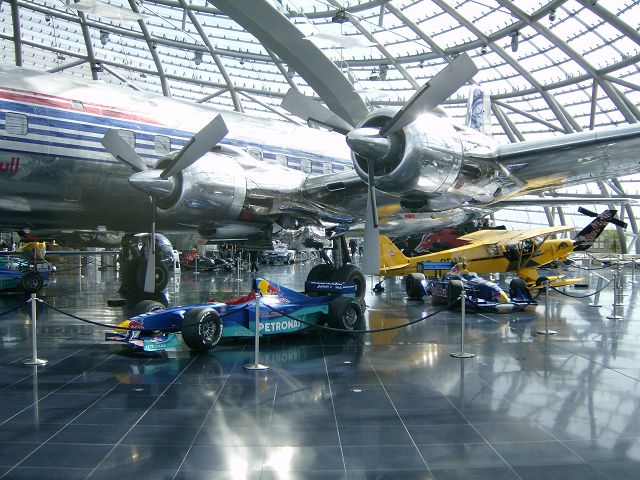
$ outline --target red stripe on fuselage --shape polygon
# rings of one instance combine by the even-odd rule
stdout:
[[[80,113],[99,115],[127,120],[143,122],[149,124],[162,125],[154,119],[135,112],[117,110],[112,107],[96,104],[88,103],[81,100],[75,100],[83,104],[83,108],[79,109],[74,107],[71,99],[33,92],[1,87],[0,90],[0,98],[3,99],[44,106],[68,110]]]

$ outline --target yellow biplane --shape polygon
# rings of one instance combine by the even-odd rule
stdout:
[[[423,262],[454,262],[465,260],[468,270],[477,273],[515,272],[530,286],[540,287],[545,280],[549,280],[553,286],[570,285],[583,279],[567,279],[562,276],[542,277],[537,273],[537,268],[556,260],[565,260],[570,253],[575,250],[588,248],[610,222],[623,227],[627,225],[614,217],[616,210],[606,210],[573,238],[550,239],[552,235],[569,231],[570,227],[563,226],[514,231],[500,230],[481,230],[459,237],[470,243],[466,245],[434,253],[412,257],[405,256],[389,238],[380,236],[380,276],[405,275],[429,271],[424,269]]]

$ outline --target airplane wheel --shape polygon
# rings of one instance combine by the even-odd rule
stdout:
[[[339,297],[329,302],[329,317],[331,324],[334,328],[338,328],[351,331],[354,330],[358,330],[362,328],[363,313],[360,305],[351,298],[343,297]]]
[[[422,282],[425,278],[424,274],[418,273],[412,273],[405,276],[405,287],[407,295],[410,299],[421,299],[424,297],[425,293]]]
[[[161,311],[166,309],[165,305],[159,302],[152,300],[141,300],[133,309],[133,316],[141,315],[141,314]]]
[[[536,284],[535,282],[536,287],[541,287],[537,290],[540,292],[545,292],[546,290],[546,288],[544,286],[545,282],[549,281],[548,280],[548,278],[544,276],[541,276],[536,279]]]
[[[43,285],[43,280],[41,276],[37,273],[32,271],[28,271],[21,277],[20,281],[20,285],[21,289],[30,294],[36,293],[42,289]]]
[[[451,309],[457,310],[461,308],[460,297],[464,295],[464,287],[462,281],[458,280],[450,280],[448,286],[448,303]]]
[[[169,280],[169,272],[166,266],[162,263],[156,261],[155,268],[154,293],[160,293],[167,287]],[[144,291],[147,261],[141,260],[137,268],[136,279],[138,288],[142,291]]]
[[[356,287],[355,298],[355,302],[362,302],[366,292],[366,280],[361,270],[353,264],[345,264],[333,273],[333,281],[353,283]]]
[[[184,317],[182,331],[183,340],[188,347],[194,350],[203,352],[211,349],[220,341],[223,331],[223,325],[217,312],[207,307],[201,307],[189,310]]]

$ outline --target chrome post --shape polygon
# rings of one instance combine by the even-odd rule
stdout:
[[[623,270],[622,272],[623,264],[619,263],[617,267],[617,280],[613,283],[615,283],[614,292],[614,302],[615,306],[624,306],[623,297],[624,296],[623,291]],[[617,300],[616,302],[615,292],[617,289]]]
[[[538,334],[549,335],[553,335],[557,334],[557,331],[551,330],[548,329],[549,309],[549,294],[550,284],[549,280],[544,281],[545,291],[545,329],[537,331]]]
[[[466,295],[464,289],[464,282],[463,287],[461,298],[461,343],[460,352],[455,352],[450,354],[451,357],[464,359],[467,358],[471,358],[476,355],[472,353],[465,352],[464,348],[465,328],[465,323]]]
[[[31,309],[32,351],[32,356],[30,360],[26,360],[22,363],[25,365],[29,365],[42,366],[46,365],[48,361],[44,359],[39,359],[37,356],[37,331],[36,327],[37,319],[37,307],[36,303],[37,299],[35,293],[32,293],[29,302],[31,302]]]
[[[598,275],[598,280],[596,288],[596,293],[594,296],[593,302],[587,305],[590,307],[602,307],[602,304],[599,303],[599,299],[603,281],[605,277]]]
[[[260,315],[260,301],[261,297],[260,292],[256,292],[255,319],[255,323],[254,358],[254,363],[250,364],[249,363],[244,365],[243,368],[250,370],[265,370],[270,368],[265,365],[259,364],[259,337]]]
[[[607,315],[607,319],[615,320],[619,320],[623,319],[623,316],[617,315],[617,307],[622,305],[618,300],[617,296],[618,290],[618,274],[614,273],[613,281],[614,287],[613,291],[614,295],[613,302],[613,310],[612,315],[608,316]]]

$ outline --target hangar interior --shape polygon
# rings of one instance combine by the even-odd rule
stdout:
[[[637,366],[637,205],[616,201],[616,197],[638,199],[638,175],[546,192],[543,196],[593,197],[592,211],[611,204],[630,226],[609,230],[614,253],[626,254],[625,263],[605,269],[586,258],[569,273],[585,277],[586,288],[564,287],[541,295],[536,311],[511,314],[468,313],[462,331],[459,311],[439,311],[428,302],[407,300],[401,278],[389,278],[381,295],[366,291],[365,325],[369,330],[394,327],[434,314],[421,322],[393,330],[355,335],[331,334],[312,329],[305,334],[271,337],[261,344],[261,360],[270,370],[251,372],[242,367],[255,359],[252,341],[228,341],[204,355],[193,355],[184,345],[166,354],[137,354],[103,342],[105,329],[80,321],[84,318],[112,324],[125,318],[126,309],[106,306],[117,293],[117,273],[88,259],[82,268],[60,269],[42,294],[45,304],[38,304],[38,357],[49,361],[44,367],[22,365],[32,354],[32,321],[22,295],[1,295],[0,478],[231,478],[425,478],[442,479],[635,478],[640,463],[640,373]],[[638,66],[640,2],[593,0],[512,1],[508,0],[276,1],[235,2],[170,0],[114,1],[83,0],[66,2],[13,0],[0,3],[0,63],[112,84],[290,123],[304,123],[279,106],[289,87],[319,98],[305,78],[312,72],[323,89],[330,89],[335,80],[297,57],[287,63],[257,39],[266,34],[274,43],[291,23],[320,48],[371,107],[403,106],[416,90],[462,52],[470,54],[480,71],[473,79],[491,95],[491,135],[504,144],[639,122],[640,94]],[[228,274],[184,272],[171,280],[166,294],[172,304],[194,303],[213,293],[230,295],[247,292],[252,276],[247,270]],[[585,224],[573,207],[531,207],[497,211],[492,221],[512,228]],[[260,275],[301,290],[313,260],[289,265],[260,267]],[[468,94],[461,89],[442,106],[451,117],[464,121]],[[460,351],[476,355],[465,360],[450,356]],[[275,4],[280,16],[265,15]]]

